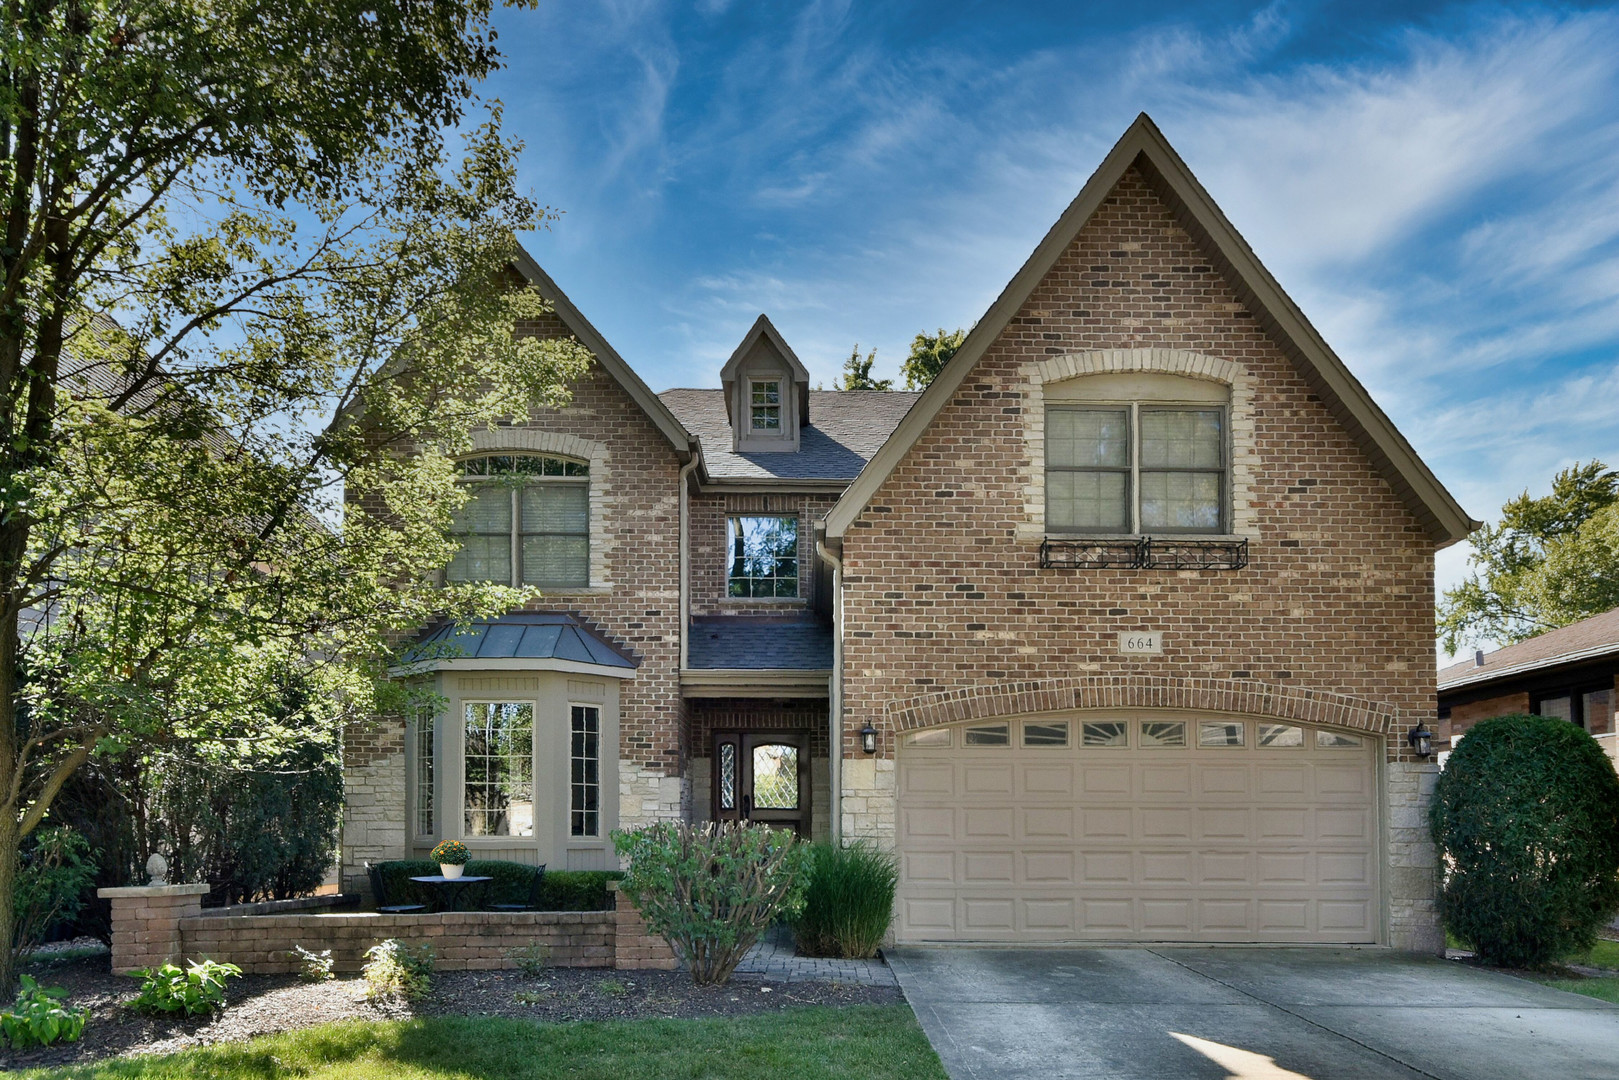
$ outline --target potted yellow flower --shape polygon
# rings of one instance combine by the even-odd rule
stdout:
[[[430,854],[430,858],[439,864],[442,876],[447,879],[461,878],[465,865],[470,859],[469,849],[458,840],[444,840],[434,847]]]

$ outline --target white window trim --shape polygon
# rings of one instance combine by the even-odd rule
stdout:
[[[1037,544],[1047,537],[1045,522],[1045,445],[1046,385],[1095,374],[1145,372],[1177,375],[1221,384],[1227,388],[1228,448],[1227,537],[1257,539],[1257,520],[1251,504],[1258,457],[1254,421],[1254,380],[1245,367],[1237,362],[1186,350],[1168,349],[1111,349],[1068,354],[1025,365],[1023,422],[1028,464],[1024,479],[1025,512],[1017,527],[1019,540]],[[1053,533],[1052,537],[1070,539],[1081,533]],[[1190,539],[1201,534],[1174,534]]]

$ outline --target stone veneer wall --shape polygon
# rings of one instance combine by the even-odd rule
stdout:
[[[1432,646],[1433,540],[1139,171],[1125,176],[881,487],[844,538],[844,833],[893,840],[896,716],[891,704],[1012,684],[1040,685],[1067,679],[1260,685],[1285,695],[1329,694],[1364,703],[1387,753],[1385,835],[1389,941],[1400,948],[1438,949],[1433,850],[1420,830],[1394,824],[1420,817],[1428,788],[1405,777],[1425,767],[1410,755],[1403,734],[1436,713]],[[1036,388],[1068,370],[1179,368],[1186,353],[1219,361],[1188,360],[1203,376],[1234,381],[1233,443],[1241,458],[1233,520],[1249,540],[1250,564],[1244,571],[1041,570],[1031,507],[1039,507],[1029,443]],[[1116,634],[1145,628],[1165,633],[1162,656],[1120,656]],[[868,722],[880,731],[878,762],[863,761],[854,734]]]

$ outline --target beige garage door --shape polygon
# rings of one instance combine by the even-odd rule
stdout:
[[[1375,739],[1295,724],[1206,715],[1085,715],[1022,718],[908,733],[899,749],[897,830],[901,867],[897,937],[906,942],[1114,940],[1368,943],[1377,941],[1379,924]]]

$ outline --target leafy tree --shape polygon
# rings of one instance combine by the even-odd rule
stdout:
[[[60,788],[88,761],[195,751],[223,767],[244,767],[346,723],[405,705],[384,678],[393,640],[435,612],[464,617],[509,606],[527,594],[505,588],[427,586],[454,551],[447,524],[461,501],[451,462],[477,427],[540,404],[560,407],[590,358],[578,344],[519,337],[517,324],[547,311],[537,294],[509,280],[515,234],[543,223],[547,214],[513,185],[516,147],[501,135],[499,102],[479,100],[473,86],[501,64],[489,20],[492,1],[261,0],[12,0],[0,47],[0,940],[9,940],[19,844],[43,822]],[[279,689],[295,677],[308,693],[289,714]]]
[[[907,390],[921,389],[929,385],[964,342],[967,331],[959,328],[952,332],[945,332],[941,327],[935,334],[919,333],[912,342],[909,355],[902,364],[901,371],[905,377]]]
[[[1470,565],[1480,568],[1459,585],[1445,591],[1438,610],[1438,632],[1447,651],[1455,652],[1463,642],[1489,639],[1509,644],[1619,606],[1619,474],[1597,460],[1558,472],[1549,495],[1533,499],[1526,491],[1504,505],[1500,522],[1482,527],[1471,539]]]
[[[862,359],[858,342],[844,364],[842,379],[836,384],[836,389],[845,391],[854,390],[868,390],[887,391],[892,389],[893,381],[889,379],[878,380],[871,378],[871,370],[877,353],[874,348]]]
[[[1430,811],[1432,835],[1441,852],[1445,875],[1443,907],[1446,926],[1489,963],[1517,967],[1539,967],[1591,946],[1597,933],[1619,909],[1619,781],[1610,760],[1592,736],[1574,725],[1553,718],[1522,715],[1483,720],[1469,729],[1440,774]]]

